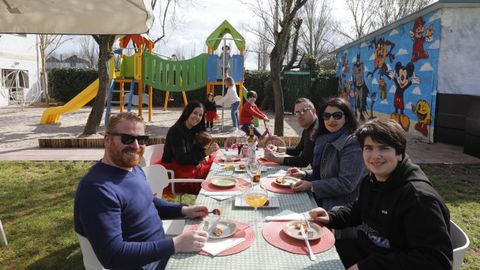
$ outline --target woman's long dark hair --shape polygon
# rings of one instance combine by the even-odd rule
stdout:
[[[191,100],[188,104],[184,109],[180,117],[177,121],[178,122],[185,122],[194,110],[199,107],[203,109],[205,111],[204,105],[199,101],[195,100]],[[201,119],[200,123],[193,127],[192,126],[192,131],[196,132],[200,131],[204,131],[206,130],[205,126],[204,115],[202,115],[202,119]]]
[[[328,106],[335,107],[341,110],[344,114],[345,120],[346,120],[344,126],[348,127],[349,132],[354,132],[358,126],[358,122],[354,115],[353,111],[349,102],[341,98],[336,97],[330,99],[320,107],[317,113],[319,121],[319,126],[313,137],[315,138],[321,135],[330,133],[326,128],[322,115],[325,111]]]

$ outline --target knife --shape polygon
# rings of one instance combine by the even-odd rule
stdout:
[[[207,231],[209,235],[212,234],[217,225],[220,221],[221,217],[218,217],[209,228],[208,231]]]
[[[302,224],[300,231],[303,238],[307,246],[309,252],[309,256],[312,261],[315,261],[316,259],[315,255],[314,255],[312,250],[308,239],[304,231],[303,225]]]

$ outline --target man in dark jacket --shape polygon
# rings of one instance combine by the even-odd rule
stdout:
[[[313,219],[332,228],[343,228],[349,226],[358,226],[358,238],[337,240],[336,246],[343,263],[348,270],[363,269],[451,269],[453,257],[449,229],[449,212],[443,201],[419,166],[413,164],[405,153],[406,141],[404,130],[394,120],[380,120],[376,119],[366,123],[356,131],[356,135],[363,150],[363,158],[366,166],[371,173],[363,179],[360,189],[360,193],[358,201],[339,209],[328,212],[321,208],[314,209],[309,213]]]
[[[316,110],[312,102],[306,98],[300,98],[296,100],[294,110],[294,115],[297,122],[303,129],[301,139],[298,145],[294,147],[284,148],[286,147],[278,147],[270,144],[266,147],[264,157],[268,160],[285,165],[299,167],[305,167],[312,163],[313,157],[313,152],[315,141],[312,137],[315,131],[318,127],[318,118],[316,114]],[[275,152],[285,153],[290,156],[286,157],[276,154]]]

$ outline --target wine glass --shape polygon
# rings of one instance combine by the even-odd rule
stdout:
[[[259,183],[261,174],[259,164],[255,162],[248,162],[246,166],[246,170],[248,175],[249,175],[249,181],[251,181],[253,183]]]
[[[254,217],[253,224],[256,228],[257,220],[257,208],[264,205],[268,200],[268,194],[265,188],[260,184],[258,184],[252,183],[251,188],[245,192],[244,197],[244,199],[246,203],[254,208]]]

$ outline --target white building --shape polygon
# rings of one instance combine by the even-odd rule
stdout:
[[[41,97],[41,93],[39,55],[37,43],[37,36],[29,34],[0,34],[0,107],[17,104],[22,105],[38,101]]]

